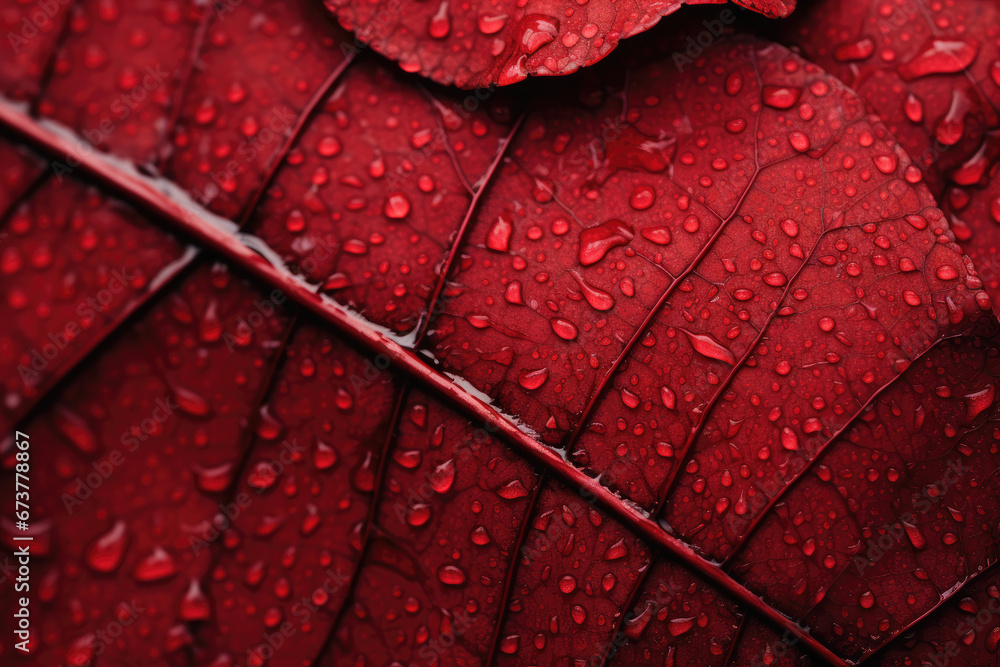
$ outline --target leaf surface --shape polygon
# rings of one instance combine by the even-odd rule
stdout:
[[[9,429],[69,370],[108,333],[190,260],[193,252],[131,207],[72,177],[61,179],[39,174],[33,156],[19,155],[8,145],[7,152],[25,161],[11,164],[11,173],[18,175],[8,191],[20,201],[7,212],[0,267],[7,296],[0,304],[1,315],[9,324],[2,336],[5,353],[2,363],[7,399],[3,409],[3,426]],[[37,185],[24,187],[31,178]]]
[[[890,4],[865,0],[831,0],[815,3],[787,27],[787,36],[800,44],[804,53],[858,91],[865,101],[879,114],[925,174],[934,196],[938,197],[964,250],[970,255],[995,302],[1000,290],[1000,267],[996,258],[1000,237],[1000,189],[997,162],[1000,157],[1000,7],[988,0],[962,0],[946,3],[920,1]]]
[[[328,9],[335,13],[343,27],[356,33],[356,46],[367,45],[396,62],[407,72],[416,72],[435,81],[467,88],[506,86],[531,76],[565,75],[603,59],[624,39],[649,29],[684,5],[725,4],[725,0],[660,0],[636,3],[627,9],[607,0],[567,3],[554,0],[457,4],[446,0],[425,3],[408,0],[324,0]],[[789,16],[795,8],[796,0],[734,0],[734,6],[744,7],[772,18]],[[711,41],[738,19],[733,7],[723,9],[702,27]]]
[[[3,257],[45,257],[36,248],[59,243],[59,263],[20,263],[0,284],[9,308],[57,279],[105,277],[108,265],[143,260],[144,274],[34,393],[13,383],[6,403],[26,406],[9,419],[32,434],[41,498],[33,528],[46,549],[32,662],[129,664],[137,654],[148,664],[533,663],[844,664],[911,647],[930,616],[948,618],[954,602],[989,578],[997,558],[997,325],[981,283],[907,154],[854,91],[785,48],[749,36],[717,43],[690,69],[640,51],[561,88],[479,98],[421,84],[371,56],[346,57],[336,47],[344,36],[313,3],[241,4],[200,20],[184,57],[166,40],[175,68],[194,63],[166,117],[174,154],[137,157],[107,141],[113,160],[14,105],[0,105],[3,126],[55,160],[38,176],[38,161],[15,141]],[[75,300],[55,296],[17,329],[12,348],[39,347]],[[97,252],[77,254],[73,212],[108,226]],[[4,445],[4,486],[13,491],[14,449]],[[290,114],[282,127],[260,123],[275,104]],[[247,97],[212,97],[248,82]],[[205,248],[196,262],[175,237]],[[100,637],[113,622],[125,628],[115,642]],[[59,173],[72,151],[80,171]]]

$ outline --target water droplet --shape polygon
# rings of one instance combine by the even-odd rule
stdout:
[[[230,483],[233,470],[233,466],[232,462],[225,462],[207,469],[196,464],[192,468],[199,489],[204,492],[209,493],[217,493],[226,489]]]
[[[527,496],[528,492],[520,480],[512,480],[512,481],[499,488],[497,492],[500,497],[510,500],[521,498]]]
[[[448,2],[445,0],[440,4],[436,13],[431,17],[428,28],[428,34],[435,39],[443,39],[447,37],[451,29],[451,24],[450,17],[448,13]]]
[[[801,89],[792,87],[774,86],[772,85],[763,87],[762,96],[764,104],[773,108],[780,109],[788,109],[795,105],[799,100],[801,93]]]
[[[208,599],[201,590],[200,585],[197,579],[192,579],[186,592],[181,602],[180,611],[180,619],[187,621],[200,621],[209,619],[211,616],[211,605]]]
[[[676,398],[674,392],[669,387],[661,386],[660,393],[661,400],[665,408],[672,410],[676,408]]]
[[[66,663],[67,667],[89,667],[92,663],[94,655],[94,646],[97,642],[96,637],[92,634],[87,634],[75,640],[67,651],[66,656]]]
[[[658,227],[654,228],[647,228],[640,231],[641,235],[648,240],[659,245],[668,245],[671,241],[671,231],[666,227]]]
[[[905,115],[911,122],[918,123],[922,122],[924,113],[923,103],[913,94],[911,92],[904,101],[903,109]]]
[[[788,134],[788,140],[794,150],[801,153],[807,151],[811,145],[807,135],[799,131],[794,131]]]
[[[179,408],[184,412],[190,415],[200,417],[208,415],[210,411],[210,407],[208,401],[199,395],[192,391],[181,387],[173,387],[173,393]]]
[[[798,438],[794,431],[787,427],[783,427],[780,436],[782,446],[787,450],[792,451],[797,451],[799,448]]]
[[[565,340],[575,340],[578,335],[578,331],[576,325],[562,318],[556,318],[551,321],[551,326],[554,333],[561,338]]]
[[[375,463],[374,458],[371,452],[367,452],[363,461],[354,474],[353,481],[356,488],[360,491],[366,493],[373,491],[375,479]]]
[[[317,440],[313,455],[313,462],[315,467],[319,470],[327,470],[337,463],[338,457],[336,450],[329,444],[321,440]]]
[[[435,492],[439,494],[447,493],[452,487],[455,479],[456,471],[455,464],[453,459],[449,459],[436,467],[430,476],[431,485]]]
[[[1000,626],[995,626],[990,632],[985,641],[985,647],[988,652],[992,653],[996,653],[1000,644]]]
[[[909,81],[932,74],[942,74],[959,72],[967,68],[975,59],[978,52],[978,45],[961,41],[933,40],[923,51],[904,65],[899,66],[898,71],[905,81]]]
[[[549,372],[547,368],[542,368],[535,370],[522,370],[518,379],[520,386],[528,390],[533,390],[538,388],[544,384],[548,378]]]
[[[509,655],[518,652],[520,637],[517,635],[509,635],[502,638],[500,642],[500,651]]]
[[[903,521],[902,523],[905,531],[913,547],[919,550],[926,547],[926,540],[918,527],[907,522]]]
[[[967,403],[967,412],[966,417],[969,421],[973,421],[981,413],[993,405],[995,398],[995,388],[993,384],[988,384],[985,388],[977,392],[971,393],[965,396]]]
[[[874,162],[878,170],[884,174],[891,174],[896,171],[898,162],[895,155],[879,155],[874,158]]]
[[[695,622],[694,617],[690,617],[684,618],[671,619],[668,623],[668,630],[671,635],[675,637],[679,636],[689,631],[694,626]]]
[[[560,578],[558,585],[561,592],[565,594],[569,594],[576,590],[577,586],[577,580],[571,575],[565,575]]]
[[[586,282],[579,272],[573,270],[572,275],[578,283],[585,298],[590,305],[597,310],[602,311],[610,310],[614,305],[614,300],[612,296],[606,292],[590,285]]]
[[[731,366],[735,366],[737,361],[732,352],[709,335],[696,334],[683,330],[696,352],[708,358],[724,362]]]
[[[466,581],[466,575],[464,571],[458,567],[453,565],[444,565],[439,568],[438,573],[439,580],[444,584],[456,586],[461,585]]]
[[[491,35],[500,31],[504,26],[508,16],[507,14],[495,15],[484,15],[479,16],[477,20],[477,26],[481,33],[487,35]]]
[[[85,454],[90,454],[96,451],[97,445],[97,439],[87,423],[78,415],[62,406],[58,406],[55,411],[55,423],[59,431],[79,450]]]
[[[583,230],[580,235],[580,245],[579,258],[582,265],[588,266],[601,260],[610,249],[627,243],[633,239],[632,227],[626,223],[618,220],[610,220],[601,225]]]
[[[522,290],[523,291],[521,282],[514,280],[506,287],[504,298],[509,303],[517,305],[524,305]]]
[[[735,96],[741,92],[743,85],[743,76],[738,72],[733,72],[727,79],[725,86],[726,93],[731,96]]]
[[[952,103],[946,115],[940,119],[935,128],[935,136],[937,140],[946,146],[951,146],[957,143],[964,135],[966,114],[975,106],[965,92],[954,88],[952,96]]]
[[[262,491],[271,487],[275,484],[277,477],[277,466],[272,461],[259,461],[253,468],[249,474],[247,481],[249,486]]]
[[[630,205],[637,210],[645,210],[649,208],[654,204],[656,196],[655,191],[651,186],[645,185],[639,185],[634,188],[630,198]]]
[[[763,279],[766,284],[773,287],[780,287],[785,285],[787,281],[787,278],[784,273],[778,272],[772,272],[766,275],[765,275]]]
[[[489,232],[486,239],[486,246],[491,249],[500,252],[508,252],[510,239],[513,227],[508,215],[500,215],[494,223]]]
[[[109,573],[118,568],[122,561],[127,546],[126,525],[124,521],[119,520],[114,523],[110,529],[95,539],[87,551],[86,560],[89,567],[98,572]]]
[[[556,18],[540,14],[530,14],[522,19],[519,26],[521,32],[518,40],[523,51],[528,54],[534,53],[543,46],[554,40],[558,34],[559,22]]]
[[[486,529],[486,528],[480,525],[474,528],[471,535],[471,540],[475,545],[483,546],[487,544],[491,541]]]
[[[941,280],[953,280],[958,278],[959,274],[955,267],[946,264],[939,267],[936,272],[936,276]]]
[[[612,560],[616,560],[627,556],[628,551],[623,538],[610,546],[609,546],[604,555],[604,559],[609,561]]]
[[[390,196],[385,205],[384,211],[386,216],[391,219],[403,219],[410,213],[410,203],[405,195],[397,193]]]
[[[137,565],[134,572],[134,577],[137,581],[144,582],[158,581],[172,576],[176,572],[176,568],[173,558],[161,547],[155,547],[152,552]]]
[[[409,507],[406,515],[407,523],[412,526],[417,527],[425,525],[431,519],[431,510],[430,506],[424,503],[416,503]]]
[[[864,60],[871,56],[875,48],[874,40],[866,37],[853,42],[841,45],[834,50],[834,58],[840,62],[847,62]]]

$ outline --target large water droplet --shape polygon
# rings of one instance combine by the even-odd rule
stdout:
[[[731,351],[709,335],[697,334],[683,330],[696,352],[708,358],[724,362],[732,366],[736,366],[737,360]]]
[[[134,577],[137,581],[144,582],[158,581],[172,576],[176,571],[176,567],[173,558],[161,547],[155,547],[153,551],[136,566],[134,573]]]
[[[435,39],[443,39],[447,37],[451,29],[451,22],[448,10],[448,2],[445,0],[439,6],[438,10],[430,19],[428,29],[428,34]]]
[[[486,246],[491,249],[500,252],[508,252],[510,239],[513,227],[509,216],[505,214],[499,216],[491,228],[486,239]]]
[[[612,219],[598,226],[583,230],[580,235],[580,251],[579,258],[582,265],[589,266],[601,260],[610,249],[628,243],[634,237],[631,226],[624,222]]]
[[[444,584],[457,586],[463,584],[466,580],[466,575],[464,571],[455,565],[444,565],[439,568],[438,573],[439,580]]]
[[[114,523],[110,529],[95,539],[87,551],[86,560],[89,567],[98,572],[109,573],[115,570],[121,564],[127,545],[126,525],[124,521],[119,520]]]
[[[573,323],[561,318],[556,318],[551,321],[551,326],[554,333],[561,338],[565,340],[575,340],[578,335],[577,327]]]
[[[571,273],[580,287],[585,299],[595,309],[601,311],[606,311],[611,309],[614,305],[614,300],[612,296],[606,292],[590,285],[584,279],[577,270]]]
[[[908,62],[898,67],[899,74],[907,81],[933,74],[940,74],[960,72],[965,69],[974,61],[978,51],[977,45],[961,41],[933,40],[923,51]]]
[[[535,370],[523,370],[519,375],[518,381],[521,386],[529,391],[534,390],[542,386],[548,378],[549,372],[547,368],[542,368]]]

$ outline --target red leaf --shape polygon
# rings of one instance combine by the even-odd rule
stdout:
[[[0,5],[0,29],[4,34],[10,50],[0,63],[0,86],[5,96],[18,101],[36,99],[41,90],[41,83],[46,71],[47,64],[56,48],[69,17],[72,3],[63,0],[41,3],[26,3],[19,0],[4,0]]]
[[[0,360],[7,399],[4,403],[2,423],[9,430],[58,379],[80,361],[99,341],[176,273],[192,257],[172,236],[149,224],[148,220],[130,207],[75,179],[40,178],[33,157],[22,157],[7,144],[2,152],[19,160],[11,166],[17,180],[10,182],[10,194],[20,202],[7,213],[5,231],[9,235],[0,254],[0,267],[6,296],[0,303],[0,316],[8,325],[0,336],[0,345],[9,352]]]
[[[802,46],[803,52],[856,89],[887,124],[926,175],[929,186],[950,217],[956,236],[974,262],[996,306],[1000,301],[1000,268],[996,260],[1000,237],[1000,188],[997,161],[1000,156],[1000,42],[998,36],[1000,9],[992,0],[961,0],[945,3],[919,1],[890,6],[869,0],[826,0],[812,4],[790,27],[787,33]]]
[[[281,353],[280,338],[287,319],[273,316],[251,332],[243,318],[267,296],[221,267],[201,266],[117,339],[111,349],[86,363],[79,378],[67,384],[42,413],[21,426],[29,435],[34,462],[31,478],[33,525],[46,527],[47,548],[33,561],[34,609],[40,611],[33,626],[32,657],[37,664],[86,664],[99,654],[147,656],[152,660],[185,644],[187,609],[196,608],[211,557],[210,549],[194,541],[209,530],[217,512],[225,511],[219,495],[239,468],[245,427],[268,380],[269,368]],[[4,483],[7,498],[14,500],[14,474],[7,474]],[[14,526],[5,526],[9,548],[21,545],[8,539]],[[13,473],[14,451],[4,459]],[[220,352],[208,360],[205,345]],[[108,633],[119,634],[112,646]]]
[[[434,97],[380,69],[359,63],[340,80],[336,92],[324,101],[276,174],[271,188],[250,217],[248,231],[259,236],[304,277],[341,302],[352,306],[368,319],[403,334],[414,330],[433,291],[443,247],[447,247],[475,197],[474,190],[490,172],[500,138],[509,130],[482,112],[471,113],[447,96]],[[387,123],[377,116],[378,107],[396,111]]]
[[[1000,609],[1000,582],[995,568],[988,576],[984,576],[965,589],[936,615],[934,622],[924,624],[918,632],[895,645],[884,654],[883,663],[887,665],[909,665],[915,659],[929,661],[946,659],[972,665],[986,664],[996,656],[1000,642],[1000,623],[996,614]]]
[[[190,192],[195,200],[223,216],[237,217],[251,192],[258,188],[276,158],[282,154],[287,137],[296,132],[296,124],[317,101],[316,95],[326,93],[329,78],[346,60],[341,48],[344,37],[315,2],[276,3],[259,0],[220,2],[215,20],[209,22],[203,44],[192,44],[198,59],[180,106],[177,130],[173,138],[173,151],[165,173]]]
[[[989,604],[998,540],[998,327],[978,279],[903,149],[849,88],[783,47],[747,37],[716,44],[688,68],[644,53],[550,90],[476,99],[421,84],[366,56],[345,59],[315,3],[247,4],[183,23],[157,44],[181,76],[174,101],[145,107],[132,130],[101,144],[117,161],[9,104],[0,105],[4,128],[52,156],[48,174],[21,144],[10,145],[0,289],[15,325],[2,329],[8,420],[31,439],[35,595],[29,662],[40,664],[490,664],[797,664],[810,659],[835,664],[938,646],[955,632],[965,654],[984,663],[996,647],[988,621],[970,635],[956,615]],[[117,266],[143,271],[44,372],[37,390],[11,376],[26,348],[41,348],[78,307],[74,288],[100,292]],[[116,94],[99,71],[75,130],[85,134]],[[44,81],[40,99],[78,99],[54,67],[51,78],[20,74],[13,91]],[[102,42],[144,23],[146,9],[125,4],[101,29]],[[192,240],[226,263],[204,258],[169,281],[191,258],[171,234]],[[4,499],[14,499],[17,447],[4,443]],[[267,129],[260,119],[277,106],[289,111],[286,125]],[[64,53],[86,52],[86,39],[70,29]],[[19,529],[5,519],[3,537],[11,549]],[[8,577],[0,587],[11,607],[15,593]],[[157,149],[168,135],[177,150],[170,156]],[[31,100],[40,115],[61,110]]]
[[[73,5],[68,21],[68,29],[53,63],[51,76],[37,105],[40,113],[76,130],[95,148],[111,151],[141,164],[156,161],[168,135],[170,114],[180,85],[186,83],[189,67],[190,45],[203,18],[204,6],[192,0],[179,2],[155,3],[124,8],[117,2],[83,2]],[[51,0],[50,5],[71,5],[65,0]]]
[[[724,4],[726,0],[681,0],[640,2],[624,11],[613,1],[597,0],[570,3],[558,0],[543,0],[530,3],[509,0],[479,5],[459,4],[445,0],[424,3],[413,0],[324,0],[327,7],[336,14],[343,27],[356,33],[356,49],[368,44],[381,54],[397,61],[405,72],[417,72],[440,83],[453,84],[463,88],[482,88],[515,83],[531,75],[547,76],[568,74],[603,59],[624,39],[645,31],[685,4]],[[773,18],[789,16],[795,8],[796,0],[733,0],[737,4]],[[725,8],[698,27],[710,44],[739,19],[733,8]],[[692,32],[690,52],[703,50],[695,39]]]
[[[225,521],[226,531],[220,539],[210,539],[216,530],[203,536],[219,554],[205,594],[216,603],[201,642],[210,662],[218,655],[245,656],[249,651],[258,653],[268,646],[267,633],[279,631],[284,622],[309,627],[307,638],[295,637],[282,659],[296,663],[312,659],[329,633],[338,610],[346,603],[358,555],[357,551],[372,507],[372,493],[398,389],[388,373],[359,385],[357,379],[366,376],[365,357],[310,324],[300,327],[291,339],[267,399],[245,467],[236,481],[235,509]]]

